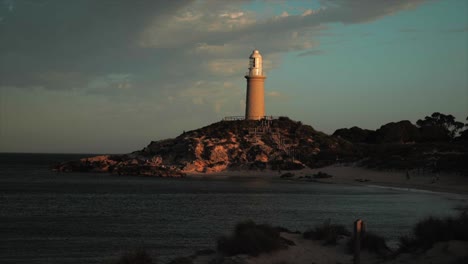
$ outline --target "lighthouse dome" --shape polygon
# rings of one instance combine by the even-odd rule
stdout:
[[[262,57],[258,50],[257,49],[253,50],[253,51],[249,58],[260,58]]]

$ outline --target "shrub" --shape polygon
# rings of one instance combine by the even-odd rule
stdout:
[[[414,250],[418,248],[416,241],[413,237],[406,235],[399,237],[399,244],[398,251],[401,252],[409,252]]]
[[[361,244],[360,248],[366,250],[370,252],[376,253],[380,255],[386,255],[388,254],[390,250],[386,243],[385,238],[382,237],[374,233],[366,231],[361,234]],[[348,248],[349,252],[353,252],[354,251],[355,241],[355,237],[351,238],[348,243]]]
[[[457,240],[468,241],[468,216],[465,212],[454,218],[452,217],[440,218],[430,217],[421,221],[414,226],[412,235],[399,237],[399,250],[402,252],[408,252],[420,249],[426,250],[432,247],[434,243],[442,241]]]
[[[168,263],[171,264],[193,264],[193,262],[191,258],[187,257],[180,257],[175,259]]]
[[[198,256],[205,255],[209,255],[214,254],[217,252],[211,249],[202,249],[204,250],[200,250],[196,251],[195,255]]]
[[[289,173],[285,173],[280,176],[280,178],[291,178],[295,176],[295,174],[288,172]]]
[[[265,253],[287,248],[287,244],[285,243],[285,239],[281,238],[278,230],[272,226],[264,224],[260,225],[255,224],[253,221],[247,221],[236,224],[234,232],[231,236],[223,236],[218,239],[217,243],[217,247],[219,251],[229,256],[240,254],[246,254],[256,256],[261,253]]]
[[[327,219],[322,225],[314,227],[314,229],[309,230],[303,233],[303,237],[306,239],[317,240],[324,240],[324,244],[328,245],[332,245],[336,244],[337,240],[338,240],[339,236],[349,236],[351,233],[347,230],[345,226],[341,225],[333,224],[332,225],[330,219]]]
[[[317,178],[315,179],[319,178],[317,179],[329,178],[333,177],[333,176],[327,173],[325,173],[320,171],[313,175],[313,178]]]
[[[136,251],[126,253],[117,260],[114,264],[151,264],[154,262],[153,261],[150,255],[144,250],[134,250]]]
[[[290,229],[283,227],[279,226],[277,226],[274,228],[280,232],[288,233],[293,234],[300,234],[300,232],[296,230],[297,231],[291,231]]]

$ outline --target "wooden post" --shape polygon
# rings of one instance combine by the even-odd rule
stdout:
[[[354,222],[354,264],[359,264],[360,262],[360,258],[361,240],[362,235],[365,231],[365,227],[364,222],[360,219],[359,219]]]

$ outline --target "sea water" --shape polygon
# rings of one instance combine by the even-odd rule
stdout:
[[[220,235],[228,234],[237,222],[250,219],[258,223],[266,223],[294,230],[304,231],[329,219],[332,223],[345,224],[351,231],[353,221],[359,218],[365,221],[368,229],[383,236],[394,245],[399,236],[409,233],[416,222],[428,216],[444,216],[456,214],[455,207],[466,202],[467,197],[461,195],[425,192],[402,189],[287,181],[282,180],[234,179],[227,180],[191,179],[169,179],[88,173],[56,173],[49,170],[51,163],[89,156],[84,155],[28,154],[0,154],[0,257],[2,263],[107,263],[126,252],[137,249],[144,249],[164,264],[174,257],[190,255],[199,250],[216,247],[216,240]]]

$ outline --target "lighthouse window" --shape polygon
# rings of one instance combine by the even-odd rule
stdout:
[[[256,67],[256,59],[253,59],[253,67]]]

